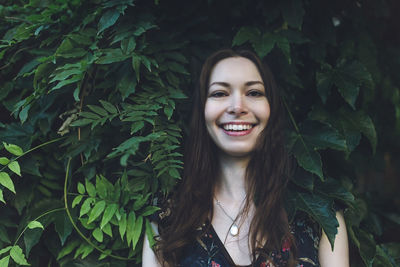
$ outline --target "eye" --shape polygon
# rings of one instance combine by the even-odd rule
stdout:
[[[216,92],[212,92],[209,96],[210,97],[220,98],[221,97],[227,96],[227,93],[222,91],[214,91]]]
[[[255,97],[260,97],[265,96],[265,93],[259,90],[250,90],[247,94],[248,96]]]

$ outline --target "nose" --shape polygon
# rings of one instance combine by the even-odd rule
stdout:
[[[242,96],[238,95],[232,95],[232,96],[229,107],[228,107],[227,111],[229,114],[236,115],[245,114],[248,112],[246,104]]]

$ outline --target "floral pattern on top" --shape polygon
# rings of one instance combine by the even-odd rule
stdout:
[[[183,267],[225,267],[236,266],[220,239],[211,225],[203,224],[203,227],[198,229],[199,233],[202,232],[201,236],[197,237],[196,241],[186,247],[179,265]],[[298,267],[319,267],[318,257],[319,233],[319,228],[303,218],[297,218],[291,223],[290,227],[291,231],[295,238],[296,242]],[[281,251],[272,251],[268,253],[268,257],[263,256],[259,256],[253,264],[244,267],[283,267],[287,266],[288,261],[291,249],[288,242],[283,242]]]

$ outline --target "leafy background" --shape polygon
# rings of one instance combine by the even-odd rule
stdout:
[[[212,52],[223,47],[250,47],[269,63],[278,81],[288,114],[288,147],[299,165],[289,187],[287,207],[290,215],[299,210],[307,212],[322,226],[332,241],[336,232],[335,206],[344,210],[351,248],[351,266],[398,266],[400,262],[400,197],[395,193],[399,190],[400,82],[400,38],[399,3],[395,0],[366,1],[360,0],[319,1],[315,0],[243,1],[88,0],[18,1],[5,0],[0,3],[0,119],[0,168],[0,266],[30,265],[38,266],[140,266],[144,233],[151,235],[148,217],[157,210],[157,198],[171,191],[179,180],[182,167],[182,149],[187,130],[191,98],[203,59]]]

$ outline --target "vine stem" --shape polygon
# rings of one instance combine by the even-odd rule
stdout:
[[[36,221],[45,216],[54,212],[56,212],[64,210],[66,208],[56,208],[58,209],[54,209],[46,212],[40,215],[33,220],[34,221]],[[19,235],[15,242],[14,241],[13,247],[15,246],[21,237],[27,229],[29,224],[30,223],[28,223],[23,230]]]
[[[61,140],[67,137],[60,137],[46,142],[39,145],[28,150],[24,152],[19,156],[11,160],[10,161],[7,165],[3,166],[0,171],[2,171],[11,163],[17,160],[21,157],[33,151],[42,147],[50,144]]]
[[[67,194],[68,196],[67,187],[68,179],[70,166],[71,158],[68,159],[68,160],[66,173],[64,183],[64,198],[65,210],[70,221],[76,231],[81,237],[83,239],[91,246],[100,252],[107,255],[108,256],[115,259],[129,261],[129,260],[133,260],[133,258],[122,257],[120,256],[114,255],[102,249],[96,245],[88,238],[82,233],[75,223],[68,207]]]

